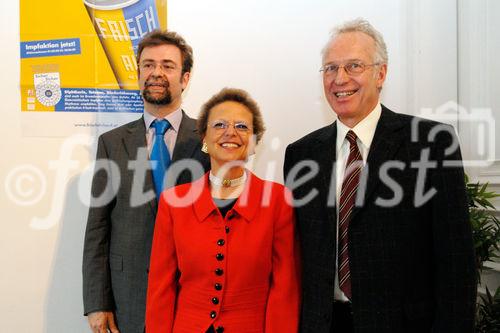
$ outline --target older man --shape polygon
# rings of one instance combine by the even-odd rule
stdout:
[[[105,133],[98,140],[97,160],[103,163],[96,170],[92,184],[92,195],[96,198],[90,207],[85,238],[83,261],[83,287],[84,309],[93,333],[117,332],[126,333],[144,332],[145,308],[149,261],[157,206],[157,200],[163,190],[166,170],[171,170],[176,162],[187,159],[198,161],[199,176],[208,168],[208,157],[200,151],[201,145],[194,121],[181,110],[182,93],[188,84],[193,63],[192,50],[182,37],[174,32],[154,31],[144,37],[138,47],[139,85],[144,102],[144,115],[137,120]],[[186,170],[173,174],[177,184],[189,182],[194,177]]]
[[[453,130],[450,126],[393,112],[379,103],[380,92],[386,78],[388,59],[384,38],[367,21],[358,19],[336,28],[323,51],[323,82],[326,99],[337,116],[337,121],[306,136],[287,147],[284,170],[288,185],[292,188],[296,204],[296,213],[302,245],[303,275],[303,302],[301,324],[301,333],[354,332],[473,332],[476,288],[474,250],[469,222],[461,156]]]

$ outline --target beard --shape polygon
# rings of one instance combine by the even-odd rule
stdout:
[[[171,103],[172,101],[172,97],[171,93],[169,89],[169,84],[167,80],[162,80],[161,84],[163,84],[165,88],[164,92],[160,95],[158,96],[154,96],[151,92],[149,88],[149,86],[153,83],[151,83],[147,81],[145,83],[145,87],[142,93],[143,99],[147,102],[151,104],[158,105],[167,105]],[[157,83],[159,82],[154,82]]]

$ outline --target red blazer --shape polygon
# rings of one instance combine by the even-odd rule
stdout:
[[[150,264],[146,311],[146,333],[204,333],[212,324],[219,332],[290,333],[297,332],[300,302],[300,288],[298,248],[289,191],[279,184],[262,180],[248,171],[249,176],[245,189],[231,210],[223,218],[213,202],[208,185],[208,174],[193,183],[178,186],[163,192],[156,221]]]

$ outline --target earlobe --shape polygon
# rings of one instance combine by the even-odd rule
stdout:
[[[206,142],[204,141],[203,141],[201,149],[201,151],[207,154],[208,154],[208,147]]]

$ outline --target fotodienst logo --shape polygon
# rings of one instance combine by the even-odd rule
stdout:
[[[434,109],[432,108],[422,108],[417,116],[422,118],[415,118],[412,128],[412,140],[417,141],[422,138],[418,138],[420,122],[429,119],[442,123],[442,125],[435,126],[433,130],[428,133],[428,142],[433,142],[440,131],[446,131],[451,133],[454,139],[447,148],[445,152],[445,157],[454,153],[460,146],[457,133],[462,132],[466,133],[466,137],[472,138],[467,143],[469,153],[462,161],[450,160],[445,161],[444,166],[455,167],[459,166],[470,167],[486,167],[491,165],[495,159],[495,120],[491,108],[480,108],[476,107],[469,110],[463,106],[454,101],[449,101]]]

